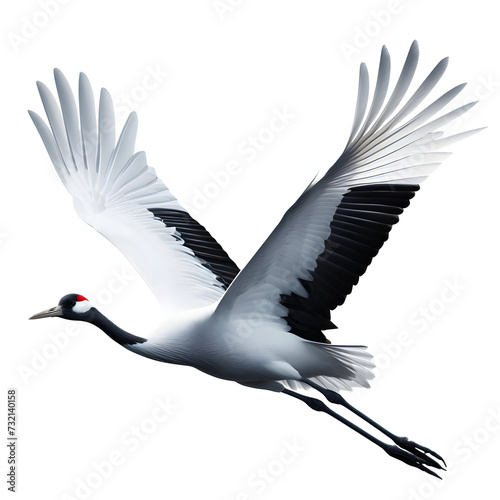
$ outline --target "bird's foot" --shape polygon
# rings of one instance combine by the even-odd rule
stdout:
[[[417,468],[440,479],[442,478],[428,467],[431,467],[442,470],[446,469],[438,462],[429,456],[429,454],[442,461],[446,467],[446,463],[438,454],[427,448],[417,444],[403,437],[398,437],[396,441],[399,446],[386,444],[383,449],[391,456],[409,465]]]
[[[412,441],[405,437],[397,437],[393,440],[399,447],[404,449],[416,455],[421,457],[425,457],[425,454],[429,454],[433,456],[442,462],[446,468],[446,463],[444,459],[438,454],[432,450],[428,448],[418,444]]]

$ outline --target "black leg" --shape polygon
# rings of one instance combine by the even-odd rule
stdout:
[[[446,467],[445,461],[440,455],[426,447],[420,445],[412,441],[408,440],[408,438],[395,435],[361,412],[351,405],[339,394],[333,391],[326,389],[311,381],[306,379],[301,381],[309,385],[324,395],[329,402],[343,406],[364,420],[387,436],[396,444],[400,447],[420,457],[425,457],[425,454],[429,454],[442,461]]]
[[[407,464],[420,469],[436,477],[440,478],[436,473],[427,467],[434,467],[440,469],[444,469],[441,465],[433,459],[420,452],[415,453],[410,450],[407,451],[397,446],[391,445],[380,440],[367,432],[332,410],[321,401],[284,388],[283,393],[298,399],[306,403],[311,408],[316,411],[320,411],[326,413],[344,424],[383,449],[387,453],[391,456],[400,460]]]

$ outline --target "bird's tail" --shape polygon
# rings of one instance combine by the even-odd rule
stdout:
[[[323,372],[325,374],[308,377],[309,380],[325,388],[336,391],[345,390],[351,390],[355,387],[370,387],[369,380],[375,378],[372,370],[375,366],[371,361],[373,357],[367,350],[366,346],[334,345],[312,342],[308,342],[314,347],[321,350],[330,357],[328,364],[331,370]],[[307,389],[311,387],[301,382],[291,380],[286,382],[291,389],[303,388]]]

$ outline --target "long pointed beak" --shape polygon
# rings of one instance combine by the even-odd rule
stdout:
[[[60,305],[54,307],[36,314],[30,317],[29,320],[38,319],[49,317],[61,317],[63,316],[62,311],[62,309]]]

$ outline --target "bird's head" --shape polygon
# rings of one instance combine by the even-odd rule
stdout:
[[[59,317],[64,319],[88,322],[96,326],[106,333],[111,338],[120,344],[128,346],[146,342],[146,338],[133,335],[120,328],[113,323],[95,308],[84,296],[77,294],[68,294],[61,298],[57,306],[41,312],[30,317],[29,319],[37,319],[49,317]]]
[[[56,306],[31,316],[29,319],[39,319],[49,317],[58,317],[70,320],[89,321],[92,314],[91,309],[93,309],[92,305],[84,296],[77,294],[68,294],[61,298],[58,305]]]

